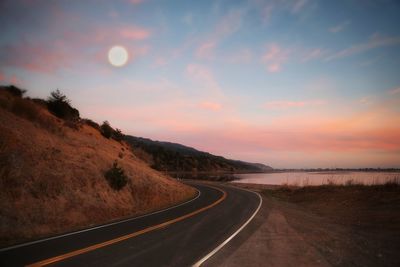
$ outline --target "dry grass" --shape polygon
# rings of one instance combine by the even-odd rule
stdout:
[[[263,190],[264,194],[286,201],[298,204],[319,215],[324,217],[328,217],[337,222],[352,225],[358,225],[375,227],[380,224],[386,223],[393,226],[393,223],[400,226],[400,213],[396,212],[400,209],[400,185],[397,179],[384,184],[368,185],[350,183],[343,185],[331,185],[309,186],[304,187],[282,186],[274,190]]]
[[[172,205],[186,200],[194,196],[194,190],[150,168],[142,161],[135,157],[127,144],[106,139],[95,129],[85,124],[79,129],[71,129],[44,109],[28,100],[14,98],[0,91],[0,246],[76,229],[91,225],[145,213]],[[110,168],[115,159],[129,177],[127,186],[119,191],[115,191],[108,185],[103,173]]]
[[[338,185],[330,185],[299,187],[281,187],[275,190],[267,189],[263,193],[269,202],[273,202],[281,211],[290,225],[297,230],[308,243],[313,245],[329,262],[333,266],[399,266],[400,260],[398,252],[400,248],[400,185],[397,181],[379,185],[362,185],[358,184]]]

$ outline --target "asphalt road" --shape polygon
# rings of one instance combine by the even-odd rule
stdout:
[[[217,247],[234,233],[254,214],[260,203],[259,197],[254,193],[227,186],[211,186],[196,183],[191,185],[197,188],[201,193],[199,197],[192,201],[168,210],[91,230],[61,237],[7,250],[0,250],[0,266],[24,266],[52,258],[56,261],[50,265],[63,266],[191,266]],[[62,255],[79,251],[66,257],[53,258]],[[110,244],[103,243],[114,239]],[[122,241],[116,238],[124,237]],[[90,248],[86,251],[81,249]],[[97,248],[98,244],[102,244]]]

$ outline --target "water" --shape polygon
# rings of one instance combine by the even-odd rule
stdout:
[[[400,181],[400,172],[343,172],[331,172],[293,172],[271,173],[238,174],[234,176],[240,179],[233,182],[240,183],[269,184],[272,185],[282,185],[284,184],[300,186],[330,184],[343,184],[350,183],[373,184],[382,184],[391,181]]]

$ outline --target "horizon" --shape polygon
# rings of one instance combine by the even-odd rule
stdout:
[[[27,96],[46,99],[57,88],[67,96],[84,117],[100,122],[107,120],[114,127],[121,129],[125,134],[181,144],[227,158],[264,164],[277,169],[360,168],[400,168],[400,16],[400,2],[386,0],[376,1],[343,0],[330,3],[315,0],[235,1],[203,1],[199,2],[134,0],[84,2],[19,0],[0,2],[0,21],[3,28],[0,44],[0,84],[12,84],[28,90]],[[110,57],[109,49],[118,45],[127,51],[129,59],[121,61],[121,53]]]

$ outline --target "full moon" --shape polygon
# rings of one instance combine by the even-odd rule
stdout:
[[[126,64],[129,58],[127,50],[124,47],[120,46],[114,46],[109,50],[108,55],[108,59],[111,65],[112,65],[116,67],[120,67]]]

